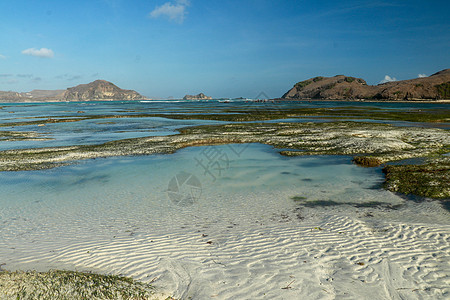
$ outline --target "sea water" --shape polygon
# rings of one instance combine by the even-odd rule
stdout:
[[[298,205],[295,200],[297,196],[306,201],[330,201],[346,203],[359,203],[381,201],[390,204],[400,204],[405,200],[379,188],[383,177],[379,168],[360,168],[351,163],[351,157],[338,156],[282,157],[272,147],[258,144],[233,144],[231,145],[196,147],[183,149],[174,154],[139,157],[122,157],[82,161],[74,165],[47,170],[20,172],[0,172],[0,207],[1,256],[6,264],[20,264],[22,254],[31,260],[33,251],[46,252],[65,244],[96,239],[93,237],[110,238],[123,232],[129,227],[125,224],[134,224],[138,229],[134,234],[145,234],[152,232],[169,233],[168,229],[184,225],[195,231],[192,217],[204,218],[223,225],[238,223],[268,222],[271,216],[291,213]],[[217,157],[212,161],[207,161],[212,157]]]
[[[353,165],[349,156],[324,156],[282,157],[274,147],[258,144],[231,144],[227,145],[194,147],[182,149],[173,154],[107,158],[79,161],[72,165],[47,170],[0,173],[0,263],[7,269],[37,269],[64,268],[127,275],[147,282],[152,280],[149,274],[161,276],[161,285],[168,287],[175,281],[180,285],[172,289],[188,289],[191,283],[166,275],[179,267],[194,273],[197,267],[187,267],[194,264],[207,273],[210,267],[209,256],[222,263],[239,266],[244,262],[246,270],[260,261],[259,254],[251,257],[251,249],[263,249],[272,242],[259,238],[264,235],[275,244],[291,241],[294,248],[271,250],[270,256],[283,259],[283,254],[300,252],[305,242],[295,232],[307,233],[340,223],[343,228],[357,215],[376,228],[387,220],[398,222],[406,218],[422,224],[448,224],[448,215],[440,205],[422,206],[382,189],[383,175],[380,168],[363,168]],[[2,149],[25,147],[95,143],[125,138],[153,135],[176,134],[176,128],[221,122],[194,120],[173,120],[149,117],[137,118],[90,120],[71,123],[56,123],[42,129],[53,141],[2,142]],[[0,111],[5,118],[5,111],[13,111],[20,120],[60,116],[67,116],[67,110],[74,114],[83,107],[85,113],[93,115],[101,113],[128,114],[132,111],[175,113],[191,111],[218,111],[224,113],[224,103],[196,103],[186,109],[187,103],[126,103],[11,105]],[[375,218],[370,208],[361,208],[361,204],[377,205]],[[288,272],[292,267],[280,262],[279,269]],[[222,274],[227,281],[237,277],[231,274]],[[221,268],[212,276],[220,276]],[[355,235],[367,234],[359,230]],[[241,259],[233,253],[246,256]],[[259,279],[254,284],[264,284]],[[114,125],[102,122],[114,121]],[[14,119],[8,114],[9,122]]]

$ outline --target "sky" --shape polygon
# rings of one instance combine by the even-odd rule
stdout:
[[[280,0],[276,1],[260,0],[223,1],[209,0],[39,0],[0,0],[0,90],[25,92],[35,89],[63,89],[98,79],[108,80],[122,88],[135,90],[148,97],[156,98],[181,97],[202,92],[213,97],[257,97],[261,92],[272,98],[281,96],[297,82],[316,76],[332,76],[340,74],[363,78],[370,84],[428,76],[450,66],[450,1],[396,1],[314,0],[306,1]]]

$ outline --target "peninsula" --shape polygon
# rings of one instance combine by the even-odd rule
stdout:
[[[361,99],[387,101],[403,101],[426,100],[441,100],[450,99],[450,69],[446,69],[427,77],[419,78],[408,80],[396,81],[380,84],[375,86],[367,84],[364,79],[339,75],[332,77],[316,77],[296,83],[293,88],[283,95],[282,99],[290,100],[299,99],[344,100],[352,100]]]

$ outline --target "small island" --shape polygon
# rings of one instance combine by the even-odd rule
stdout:
[[[196,95],[185,95],[183,98],[183,100],[212,100],[213,98],[209,96],[207,96],[203,93],[200,93]]]

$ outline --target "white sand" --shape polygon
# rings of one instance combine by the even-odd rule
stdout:
[[[38,190],[33,184],[33,173],[26,173],[28,188],[11,194],[17,196],[4,199],[0,211],[0,264],[4,263],[3,269],[35,269],[42,271],[55,268],[123,275],[157,286],[162,298],[170,295],[178,299],[293,299],[448,299],[450,295],[450,214],[437,202],[407,202],[387,191],[359,188],[357,186],[370,186],[360,174],[355,174],[359,181],[349,180],[351,172],[369,172],[364,169],[345,165],[327,166],[325,170],[347,170],[339,175],[346,184],[330,180],[323,183],[316,181],[312,160],[301,159],[310,172],[303,175],[299,166],[291,167],[300,173],[296,176],[288,167],[295,159],[282,159],[283,169],[292,173],[286,176],[309,177],[313,181],[305,181],[303,186],[284,186],[279,189],[270,186],[271,181],[278,185],[277,178],[262,172],[258,178],[248,166],[242,169],[236,167],[215,183],[204,184],[201,198],[191,206],[183,207],[174,205],[167,197],[166,188],[172,173],[155,159],[151,166],[158,167],[158,175],[150,179],[135,175],[143,173],[138,166],[127,167],[126,158],[123,167],[114,177],[103,177],[101,168],[94,174],[84,173],[85,182],[69,184],[70,176],[64,173],[59,177],[67,186],[54,185],[42,186]],[[330,207],[300,208],[290,197],[301,194],[312,200],[332,199],[338,202],[378,200],[393,204],[405,203],[399,210],[376,208],[357,208],[347,205]],[[37,176],[53,178],[52,170]],[[33,195],[26,204],[15,202]],[[229,178],[249,178],[246,182]],[[81,165],[77,172],[84,172]]]
[[[92,226],[87,226],[82,219],[77,222],[69,217],[68,223],[76,224],[78,229],[69,228],[64,232],[29,233],[18,230],[26,239],[3,240],[0,253],[7,268],[34,269],[63,268],[126,275],[145,282],[153,282],[164,295],[171,295],[180,299],[191,297],[195,299],[336,299],[445,299],[450,294],[449,261],[450,239],[450,226],[446,224],[429,224],[431,220],[444,223],[449,214],[441,210],[437,203],[412,204],[411,222],[395,221],[404,218],[402,211],[385,211],[377,209],[360,209],[348,208],[337,211],[331,209],[306,209],[301,212],[305,219],[299,221],[294,210],[281,209],[272,213],[243,215],[233,218],[226,214],[208,216],[192,208],[165,222],[156,216],[160,225],[153,228],[140,227],[149,222],[127,223],[125,219],[105,220]],[[368,211],[375,217],[363,217]]]

